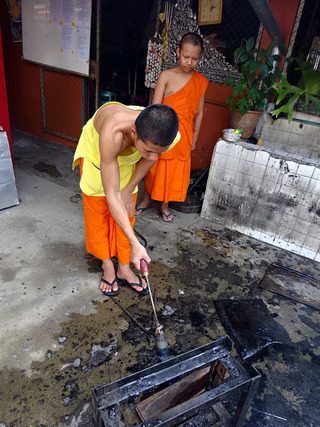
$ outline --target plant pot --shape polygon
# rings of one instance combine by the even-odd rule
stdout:
[[[263,111],[249,111],[242,117],[239,110],[235,109],[230,112],[230,127],[236,129],[242,129],[241,138],[247,138],[251,137],[259,118]]]

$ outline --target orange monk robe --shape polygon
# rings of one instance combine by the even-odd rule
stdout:
[[[156,163],[146,176],[144,188],[150,194],[152,199],[167,203],[171,201],[183,202],[185,200],[190,180],[191,164],[191,152],[193,139],[194,125],[194,120],[197,113],[200,101],[209,83],[207,79],[195,70],[188,83],[177,92],[163,99],[162,103],[171,106],[176,112],[179,118],[179,130],[181,138],[174,148],[167,152],[160,155]]]
[[[84,209],[85,223],[86,245],[87,251],[100,260],[107,260],[117,255],[118,261],[124,264],[129,264],[131,255],[131,246],[125,234],[117,224],[111,214],[108,207],[105,196],[88,196],[82,192]],[[129,220],[133,229],[135,221],[134,213],[132,216],[129,216]],[[80,173],[82,176],[83,164],[83,157],[80,160]],[[138,193],[133,194],[134,206],[135,206]]]

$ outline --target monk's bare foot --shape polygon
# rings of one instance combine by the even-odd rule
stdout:
[[[170,212],[168,207],[168,203],[162,203],[160,208],[160,212],[162,217],[162,220],[165,222],[170,222],[172,221],[174,217],[172,213]]]
[[[117,274],[118,279],[127,281],[130,284],[135,283],[139,286],[130,286],[134,289],[139,292],[143,290],[142,289],[140,285],[139,287],[140,282],[139,279],[130,268],[130,266],[125,264],[121,264],[119,261],[119,264]],[[142,285],[143,289],[147,289],[147,284],[145,280],[145,279],[142,278]]]
[[[116,294],[119,290],[117,282],[115,279],[116,277],[114,266],[111,260],[111,259],[107,260],[104,260],[102,263],[103,274],[102,274],[100,282],[100,287],[101,291],[105,293],[106,295],[112,293]]]
[[[135,215],[136,216],[140,216],[144,211],[150,207],[151,197],[149,193],[146,192],[145,191],[143,200],[136,206]]]

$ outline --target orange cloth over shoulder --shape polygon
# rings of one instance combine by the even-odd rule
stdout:
[[[175,201],[185,201],[187,190],[189,185],[191,166],[191,151],[193,138],[194,120],[197,113],[200,101],[209,83],[207,79],[195,70],[189,81],[177,92],[163,99],[162,103],[171,106],[176,112],[179,118],[179,131],[181,135],[180,141],[170,150],[160,155],[156,163],[146,176],[145,181],[145,190],[150,194],[152,199],[164,202]]]

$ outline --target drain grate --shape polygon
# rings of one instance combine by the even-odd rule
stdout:
[[[212,426],[218,423],[228,426],[241,426],[250,407],[250,403],[259,383],[260,375],[256,369],[247,364],[241,363],[231,355],[233,344],[230,338],[227,336],[163,362],[127,377],[106,385],[100,385],[92,390],[94,424],[99,427],[110,426],[138,426],[142,427],[163,426],[180,426],[201,425]]]

